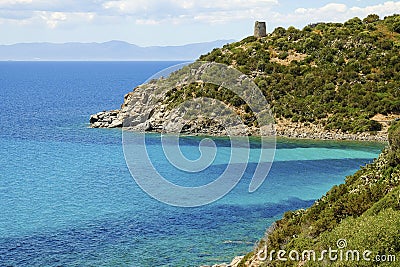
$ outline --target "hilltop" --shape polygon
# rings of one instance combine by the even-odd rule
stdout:
[[[248,75],[252,76],[272,107],[279,125],[285,123],[295,128],[317,125],[325,130],[351,133],[387,131],[388,121],[400,117],[400,15],[393,15],[382,20],[376,15],[370,15],[363,20],[354,18],[344,23],[320,23],[308,26],[301,30],[291,27],[287,29],[280,27],[264,38],[249,37],[239,42],[226,45],[200,57],[200,60],[217,62],[231,65]]]

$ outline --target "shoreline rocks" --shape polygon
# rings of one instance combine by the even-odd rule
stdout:
[[[309,124],[301,123],[294,123],[284,119],[277,120],[276,129],[276,135],[282,137],[301,139],[329,140],[346,141],[359,141],[382,142],[388,142],[388,135],[387,131],[388,125],[384,125],[383,130],[375,133],[364,132],[360,133],[345,133],[339,130],[333,131],[326,131],[322,125]]]
[[[226,263],[213,265],[212,266],[208,266],[206,265],[200,267],[237,267],[240,262],[241,262],[244,257],[245,256],[238,256],[234,258],[230,264],[224,264]]]
[[[103,111],[90,116],[90,128],[120,128],[125,127],[130,130],[135,131],[141,131],[159,133],[170,133],[177,132],[178,126],[183,126],[180,132],[184,134],[193,135],[226,136],[227,132],[224,128],[215,121],[205,118],[200,118],[197,120],[186,121],[178,116],[173,116],[165,106],[160,106],[153,109],[148,119],[142,116],[135,125],[127,127],[126,116],[123,111],[119,110]],[[322,126],[310,124],[306,125],[298,123],[293,123],[286,121],[279,120],[275,126],[275,133],[277,137],[281,137],[297,139],[322,140],[353,141],[387,142],[388,138],[386,129],[382,131],[372,134],[367,132],[354,134],[337,131],[325,131]],[[233,130],[234,135],[241,136],[257,136],[257,129],[247,127],[247,129],[239,128]],[[166,120],[172,118],[172,122]],[[125,102],[124,106],[127,106]]]
[[[123,124],[123,119],[122,119],[120,110],[113,110],[111,111],[105,111],[94,114],[90,116],[90,127],[93,128],[122,128]]]

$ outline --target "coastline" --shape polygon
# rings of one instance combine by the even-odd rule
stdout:
[[[382,127],[383,125],[382,131],[372,133],[368,132],[356,133],[346,133],[339,130],[333,131],[329,131],[324,129],[322,125],[309,124],[305,123],[294,123],[283,119],[277,120],[276,129],[276,136],[289,138],[294,139],[330,140],[343,141],[360,141],[377,142],[388,143],[388,129],[390,125],[391,120],[385,121],[381,121]]]
[[[343,141],[359,141],[388,143],[388,130],[391,120],[381,121],[383,127],[382,131],[371,133],[367,132],[357,133],[345,133],[341,131],[326,131],[322,125],[318,125],[306,123],[294,123],[280,118],[273,127],[276,137],[295,139]],[[109,111],[104,111],[90,116],[90,128],[122,128],[124,124],[124,113],[120,110],[113,110]],[[189,135],[197,136],[202,135],[207,136],[222,137],[227,136],[225,131],[221,130],[221,126],[214,123],[206,126],[200,121],[193,122],[185,121],[186,125],[189,125],[188,130],[182,133]],[[160,110],[157,115],[158,121],[150,120],[146,120],[138,127],[129,127],[125,128],[134,131],[154,133],[174,133],[174,131],[165,130],[162,125],[166,121],[160,118],[165,118],[169,115],[165,109]],[[237,131],[237,136],[248,136],[252,136],[257,137],[257,129],[248,127],[245,132],[241,131]]]
[[[90,128],[120,128],[140,132],[169,133],[178,133],[190,135],[219,136],[260,136],[260,131],[253,115],[242,109],[228,102],[224,104],[232,111],[238,115],[241,122],[232,123],[230,117],[225,114],[210,108],[210,116],[194,115],[185,108],[177,108],[175,104],[182,105],[180,98],[171,98],[170,91],[182,90],[182,84],[178,82],[193,77],[197,78],[208,73],[203,68],[194,69],[189,74],[185,69],[165,79],[155,80],[149,83],[141,85],[125,95],[120,109],[100,112],[90,116]],[[326,118],[313,122],[300,122],[271,113],[269,107],[265,106],[264,112],[268,117],[268,124],[264,125],[261,131],[263,135],[272,135],[291,138],[319,140],[344,140],[359,141],[388,142],[388,130],[391,122],[400,119],[400,114],[376,114],[368,119],[381,125],[380,130],[375,132],[344,132],[339,129],[329,129],[329,120],[334,114],[328,114]],[[205,103],[205,107],[212,107],[217,105],[217,98]],[[229,129],[224,128],[224,123],[229,125]]]

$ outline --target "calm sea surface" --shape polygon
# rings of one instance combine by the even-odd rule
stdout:
[[[255,168],[255,163],[249,163],[245,175],[237,187],[225,197],[214,203],[200,208],[182,208],[170,207],[151,198],[136,185],[127,168],[122,150],[120,130],[96,129],[87,128],[90,114],[100,111],[119,108],[125,94],[157,72],[178,62],[0,62],[0,266],[196,266],[229,261],[233,256],[243,254],[252,249],[256,241],[263,235],[266,228],[286,211],[310,206],[314,200],[320,198],[332,185],[342,183],[346,175],[350,175],[362,165],[369,162],[379,154],[383,145],[368,143],[293,141],[279,140],[274,164],[267,179],[258,191],[248,194],[248,186]],[[181,180],[186,184],[196,186],[223,172],[228,161],[223,159],[200,174],[179,173],[171,166],[164,164],[161,153],[152,153],[152,160],[163,166],[163,172],[177,183]],[[198,153],[198,138],[188,138],[183,141],[184,151]],[[158,135],[149,135],[154,151],[160,151]],[[225,150],[227,143],[225,139],[216,139],[217,147]],[[252,144],[257,148],[257,139]]]

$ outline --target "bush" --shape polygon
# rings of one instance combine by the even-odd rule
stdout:
[[[387,165],[387,150],[385,150],[378,159],[362,168],[352,176],[347,177],[345,184],[335,186],[322,198],[315,202],[313,206],[302,212],[287,212],[281,221],[277,222],[273,232],[269,233],[266,241],[269,251],[283,249],[287,251],[294,250],[298,251],[311,250],[320,251],[329,247],[336,248],[338,239],[345,239],[348,245],[345,249],[363,251],[367,249],[382,255],[396,255],[397,260],[400,255],[400,233],[399,229],[400,223],[400,168],[394,168]],[[306,261],[304,266],[356,266],[353,262],[340,261],[336,262],[320,262]],[[289,261],[283,265],[282,262],[272,261],[265,266],[298,266],[298,262]],[[357,266],[371,266],[371,262],[359,261]],[[390,132],[397,131],[399,126],[394,126]]]
[[[289,56],[289,53],[285,51],[286,52],[282,52],[278,57],[279,59],[284,60]]]
[[[393,167],[400,164],[400,121],[398,121],[393,123],[389,130],[389,143],[390,147],[389,158],[390,163]]]
[[[380,20],[379,16],[375,14],[371,14],[369,15],[365,18],[364,18],[363,22],[366,23],[371,23],[376,22]]]
[[[361,118],[352,123],[353,127],[352,131],[353,133],[360,132],[368,132],[366,131],[373,132],[379,131],[382,129],[382,125],[378,122],[374,120],[372,120]]]
[[[396,121],[398,122],[393,122],[389,130],[389,143],[391,147],[392,150],[396,151],[400,150],[400,121]]]

